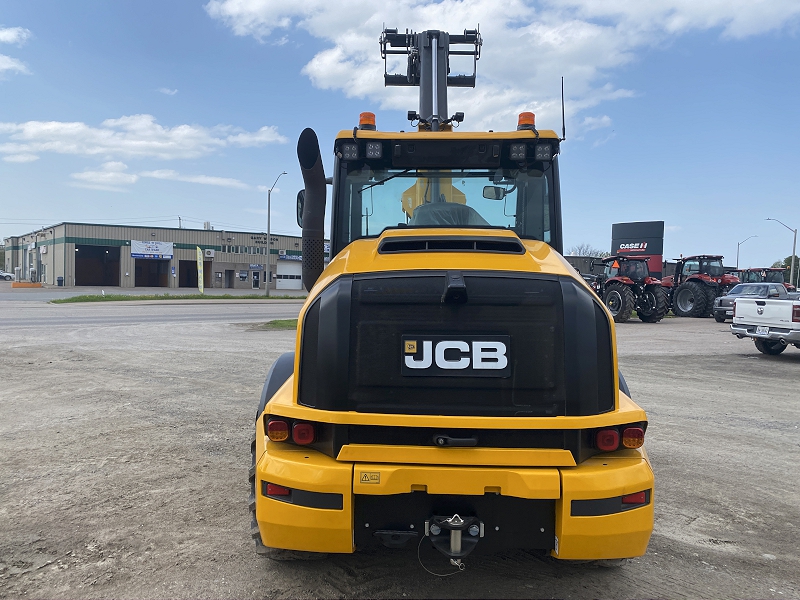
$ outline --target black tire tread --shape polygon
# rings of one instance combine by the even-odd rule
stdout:
[[[668,297],[666,291],[659,285],[650,285],[645,287],[645,291],[651,291],[654,293],[656,300],[656,310],[651,314],[645,315],[638,311],[637,314],[641,321],[649,323],[656,323],[663,319],[669,309]]]
[[[701,317],[707,314],[708,299],[704,285],[695,281],[690,281],[682,284],[675,290],[673,301],[673,311],[676,316],[683,317]],[[683,290],[690,290],[695,300],[691,309],[687,311],[683,311],[679,308],[678,299]]]
[[[777,355],[783,352],[786,348],[786,346],[777,341],[754,339],[755,347],[762,353],[768,355]]]
[[[633,293],[628,286],[616,282],[608,285],[604,294],[603,301],[607,306],[607,299],[610,294],[615,291],[619,293],[622,300],[622,307],[614,317],[614,321],[617,323],[623,323],[629,320],[635,304],[635,298]]]

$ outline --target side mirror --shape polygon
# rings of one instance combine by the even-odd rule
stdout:
[[[494,200],[501,200],[505,198],[506,192],[504,188],[496,186],[485,186],[483,189],[483,197],[487,199]]]
[[[297,224],[301,229],[303,225],[303,210],[305,199],[305,189],[303,189],[298,192],[297,197],[296,216]]]
[[[775,292],[768,294],[768,298],[780,298],[780,294],[776,292]]]

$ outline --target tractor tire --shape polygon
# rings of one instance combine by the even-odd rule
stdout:
[[[754,339],[755,347],[762,353],[768,355],[777,355],[781,353],[785,350],[786,346],[777,341]]]
[[[604,303],[611,313],[615,322],[620,323],[628,321],[635,304],[635,298],[632,292],[628,286],[618,283],[611,283],[606,289],[603,298]]]
[[[250,527],[250,533],[255,542],[256,553],[260,555],[268,555],[270,549],[265,546],[262,541],[256,518],[256,484],[255,480],[256,462],[256,441],[254,432],[251,442],[251,464],[248,475],[250,490],[249,499]]]
[[[701,317],[707,315],[707,297],[704,285],[695,281],[690,281],[680,285],[675,292],[673,304],[673,311],[676,316],[683,317]]]
[[[641,321],[649,323],[656,323],[663,319],[668,310],[668,298],[666,293],[662,287],[658,285],[647,285],[642,296],[637,306],[637,314]]]
[[[715,321],[719,323],[724,323],[726,320],[726,315],[714,314]]]

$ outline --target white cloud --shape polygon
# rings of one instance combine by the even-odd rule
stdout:
[[[200,157],[231,146],[249,147],[288,141],[273,127],[264,127],[255,132],[249,132],[231,126],[221,125],[210,128],[197,125],[178,125],[172,128],[159,125],[152,115],[140,114],[103,121],[100,127],[93,127],[81,122],[33,121],[22,123],[0,123],[0,154],[30,154],[48,152],[92,156],[96,155],[118,157],[151,157],[163,159],[179,159]]]
[[[4,157],[3,156],[3,160],[7,162],[18,163],[24,163],[36,161],[40,158],[33,154],[12,154]]]
[[[172,96],[178,93],[178,89],[171,89],[164,87],[163,87],[156,90],[163,94],[167,95]]]
[[[654,2],[635,0],[506,0],[499,9],[496,0],[397,0],[379,3],[368,0],[305,0],[210,0],[204,7],[210,16],[230,27],[237,36],[251,36],[264,43],[272,35],[279,42],[299,28],[329,45],[312,57],[302,70],[316,87],[341,91],[349,97],[368,98],[387,109],[407,110],[417,108],[417,91],[412,88],[385,88],[377,39],[383,26],[416,29],[437,28],[456,32],[479,23],[484,40],[476,90],[450,89],[449,113],[464,109],[470,128],[507,127],[516,122],[516,114],[524,109],[536,111],[539,127],[552,127],[560,122],[560,76],[565,76],[567,111],[580,133],[579,112],[608,100],[634,95],[632,91],[616,89],[608,80],[615,69],[635,61],[644,49],[657,47],[688,31],[719,30],[724,38],[737,38],[796,27],[800,13],[798,0],[661,0]],[[390,71],[405,73],[402,57],[390,65]],[[453,60],[454,71],[465,71]]]
[[[139,174],[142,177],[185,182],[226,187],[245,190],[250,189],[250,186],[236,179],[201,175],[190,176],[182,175],[173,170],[165,169],[160,170],[146,171]]]
[[[32,36],[30,30],[21,27],[5,28],[0,27],[0,43],[4,43],[22,45]]]
[[[276,127],[272,126],[265,126],[254,132],[244,132],[233,135],[229,135],[226,139],[230,144],[242,147],[262,146],[269,143],[284,142],[285,138],[279,134]]]
[[[5,72],[29,73],[28,68],[20,61],[6,55],[0,54],[0,78],[2,78]]]
[[[73,184],[74,186],[111,191],[125,191],[125,189],[118,186],[134,184],[139,178],[136,174],[124,173],[128,168],[126,164],[116,161],[109,161],[101,165],[99,170],[93,171],[89,170],[79,173],[74,173],[70,176],[78,182]]]
[[[580,127],[585,131],[609,127],[611,126],[611,119],[608,115],[604,115],[600,117],[585,117]]]

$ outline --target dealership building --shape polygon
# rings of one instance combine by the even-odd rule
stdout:
[[[5,239],[5,271],[15,274],[18,281],[67,286],[198,288],[198,269],[197,248],[201,249],[203,260],[203,283],[205,288],[264,289],[268,281],[272,290],[302,290],[302,240],[298,236],[271,235],[268,245],[266,233],[219,230],[212,229],[208,223],[203,230],[150,227],[140,227],[66,222]],[[326,243],[326,261],[329,248]]]

